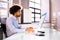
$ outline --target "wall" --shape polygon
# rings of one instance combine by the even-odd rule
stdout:
[[[51,0],[52,5],[51,3],[52,9],[52,13],[57,12],[59,12],[60,10],[60,0]]]
[[[57,17],[56,13],[57,15],[60,11],[60,0],[51,0],[51,20],[54,26],[52,27],[57,28],[58,28],[58,26],[57,21],[58,23],[57,19]]]
[[[23,22],[26,23],[31,23],[32,21],[31,22],[32,15],[31,17],[32,12],[28,9],[24,9],[23,12],[23,16],[24,14],[23,18]]]
[[[29,7],[29,0],[21,0],[21,4],[23,7],[24,8],[28,9]]]

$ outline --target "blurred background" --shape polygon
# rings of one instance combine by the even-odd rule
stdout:
[[[46,13],[46,16],[42,27],[44,27],[44,28],[51,28],[51,29],[54,29],[58,31],[60,31],[60,0],[0,0],[0,35],[2,36],[0,38],[2,40],[4,38],[4,35],[3,32],[5,33],[4,31],[1,30],[5,30],[6,31],[5,29],[6,29],[5,27],[3,28],[3,26],[5,26],[6,25],[6,20],[8,17],[12,15],[9,14],[9,8],[15,4],[18,4],[18,5],[22,6],[22,11],[21,12],[22,12],[22,14],[21,17],[18,18],[19,24],[21,24],[23,27],[24,25],[28,25],[33,23],[39,23],[41,18],[41,19],[43,14]],[[4,25],[2,26],[2,25]],[[6,34],[5,34],[6,35]]]

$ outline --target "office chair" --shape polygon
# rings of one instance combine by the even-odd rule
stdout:
[[[1,28],[5,35],[5,37],[7,37],[6,28],[6,18],[1,18]]]
[[[6,28],[6,24],[1,24],[2,31],[4,32],[5,36],[6,37],[7,37]]]

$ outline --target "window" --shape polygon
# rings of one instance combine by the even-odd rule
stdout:
[[[8,16],[8,0],[0,0],[0,14],[1,18],[7,18]]]
[[[29,3],[29,9],[31,10],[32,14],[32,22],[39,22],[41,17],[41,11],[40,4],[40,0],[30,0]]]

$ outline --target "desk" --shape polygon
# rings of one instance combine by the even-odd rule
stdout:
[[[2,40],[50,40],[50,30],[49,29],[51,28],[43,28],[42,30],[46,31],[45,32],[45,36],[36,36],[35,34],[31,33],[32,34],[28,33],[24,32],[25,33],[18,33],[11,36],[5,39]],[[37,30],[36,28],[35,30]]]

